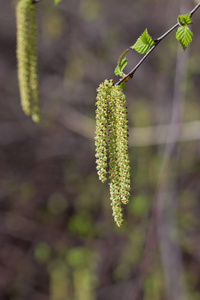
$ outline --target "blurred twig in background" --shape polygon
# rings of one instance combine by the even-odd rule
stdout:
[[[176,72],[174,86],[174,92],[171,113],[171,120],[168,131],[162,164],[161,164],[157,195],[155,200],[156,218],[156,225],[158,241],[165,282],[165,286],[168,300],[179,300],[188,299],[184,278],[184,273],[183,260],[179,240],[179,234],[177,220],[177,210],[179,199],[177,187],[175,183],[175,179],[177,176],[177,162],[179,150],[179,139],[182,129],[181,123],[183,118],[183,113],[187,81],[186,77],[189,58],[189,51],[183,52],[179,46],[177,51]],[[180,8],[181,13],[187,10],[189,5],[187,1],[181,1]]]

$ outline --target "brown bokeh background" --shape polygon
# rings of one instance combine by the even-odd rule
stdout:
[[[64,0],[56,7],[51,0],[41,0],[37,5],[38,25],[39,29],[38,44],[41,122],[36,124],[22,113],[17,80],[16,47],[15,1],[0,0],[0,184],[0,299],[5,300],[120,300],[171,300],[200,299],[200,238],[199,234],[200,194],[200,58],[199,54],[200,44],[200,10],[195,13],[192,28],[194,35],[193,44],[184,52],[177,44],[174,32],[164,39],[127,84],[125,90],[129,108],[131,174],[132,186],[130,204],[124,208],[125,220],[123,227],[118,229],[113,221],[109,198],[109,186],[98,181],[96,173],[94,146],[96,87],[106,78],[117,80],[113,72],[120,54],[134,43],[146,27],[153,38],[157,38],[174,25],[178,14],[189,12],[195,5],[194,1],[134,0],[115,1],[95,0]],[[127,71],[131,70],[142,56],[131,49],[127,55],[128,61]]]

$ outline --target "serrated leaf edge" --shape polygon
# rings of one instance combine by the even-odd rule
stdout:
[[[138,52],[138,53],[143,54],[147,53],[154,44],[155,46],[155,42],[149,34],[147,29],[147,27],[137,40],[134,45],[129,48],[131,48]]]
[[[183,25],[185,26],[182,26],[177,29],[176,36],[177,39],[183,48],[185,51],[189,45],[192,41],[192,39],[194,35],[192,31],[191,31],[187,25]]]
[[[193,24],[192,19],[191,21],[190,13],[186,14],[183,14],[178,16],[177,20],[180,26],[183,26]]]

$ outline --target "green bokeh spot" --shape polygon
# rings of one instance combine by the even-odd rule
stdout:
[[[84,236],[90,235],[90,236],[94,234],[94,228],[95,228],[92,220],[89,214],[87,213],[78,213],[72,217],[69,222],[68,229],[69,227],[70,232],[77,235]]]
[[[141,195],[143,194],[136,196],[134,199],[134,201],[131,201],[130,205],[130,209],[131,211],[134,215],[139,217],[147,215],[149,211],[150,206],[150,202],[147,196],[145,194]]]
[[[68,251],[66,255],[66,259],[69,264],[73,267],[83,267],[87,265],[90,257],[89,252],[85,249],[81,247],[76,247],[78,248],[73,248]]]
[[[41,263],[45,263],[45,262],[49,261],[51,255],[51,251],[49,245],[48,245],[45,243],[38,243],[40,244],[36,245],[34,253],[35,255],[36,260]]]
[[[66,198],[62,195],[58,193],[56,193],[52,195],[49,197],[48,205],[48,208],[49,212],[55,215],[59,215],[63,213],[67,208],[67,202]]]

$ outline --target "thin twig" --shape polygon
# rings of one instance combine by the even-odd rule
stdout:
[[[197,5],[190,13],[190,17],[192,17],[192,16],[200,6],[200,3],[198,4]]]
[[[179,23],[176,23],[175,25],[171,27],[168,31],[161,36],[155,40],[154,40],[156,43],[142,58],[134,68],[125,76],[119,80],[116,84],[117,85],[118,85],[124,81],[129,77],[132,78],[134,74],[136,71],[140,66],[146,59],[150,54],[158,45],[161,41],[175,29],[179,26]],[[200,4],[199,2],[190,13],[190,17],[194,16],[193,15],[200,6]]]

